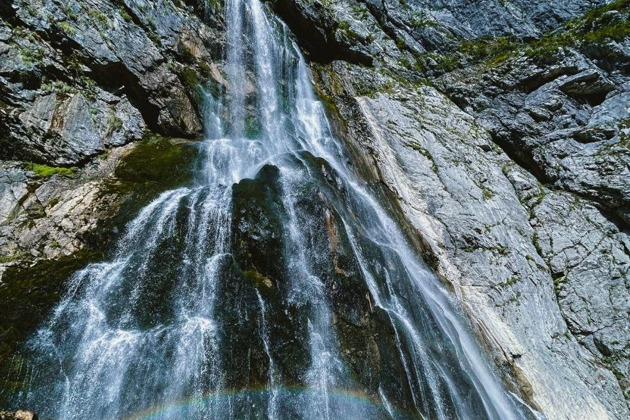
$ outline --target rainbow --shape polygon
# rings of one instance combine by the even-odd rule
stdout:
[[[250,397],[260,398],[270,395],[275,392],[284,400],[288,398],[295,398],[322,395],[325,391],[334,403],[343,401],[351,404],[351,407],[364,409],[376,414],[386,415],[387,410],[381,401],[362,392],[340,389],[319,390],[310,388],[290,387],[278,387],[276,388],[245,389],[241,390],[207,394],[202,397],[173,401],[159,405],[134,414],[124,420],[154,420],[166,418],[180,418],[179,415],[194,407],[207,407],[222,400],[237,399],[242,399]],[[409,417],[395,411],[395,419],[408,419]]]

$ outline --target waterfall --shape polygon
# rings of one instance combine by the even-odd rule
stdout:
[[[226,90],[222,97],[207,95],[206,138],[201,146],[203,162],[192,185],[163,193],[143,209],[127,227],[110,261],[90,265],[70,277],[66,294],[47,321],[29,343],[32,369],[28,388],[14,398],[21,403],[57,419],[232,419],[255,418],[288,419],[527,418],[527,409],[500,384],[446,291],[413,251],[395,221],[348,164],[343,147],[331,132],[322,106],[313,93],[308,67],[286,27],[272,16],[259,0],[227,0]]]

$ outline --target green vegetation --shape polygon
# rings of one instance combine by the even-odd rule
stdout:
[[[8,256],[0,255],[0,264],[3,264],[12,262],[16,260],[18,258],[15,256]]]
[[[598,45],[610,41],[621,41],[630,35],[630,0],[619,0],[605,6],[593,10],[580,17],[567,22],[564,27],[551,32],[536,40],[524,42],[512,37],[482,37],[461,42],[453,53],[430,53],[422,56],[426,59],[430,59],[436,63],[433,67],[440,72],[448,72],[462,67],[466,64],[483,62],[490,67],[496,66],[511,58],[521,54],[540,62],[549,62],[561,48],[581,48],[594,45]]]
[[[156,31],[157,30],[157,26],[154,20],[150,17],[149,16],[146,20],[149,27],[152,31]]]
[[[540,256],[544,258],[544,253],[541,246],[539,242],[539,238],[537,232],[534,232],[532,239],[533,244],[537,252]]]
[[[41,164],[33,163],[26,163],[25,166],[27,170],[34,172],[35,176],[42,178],[46,178],[50,177],[54,175],[67,176],[74,174],[79,168],[73,167],[69,168],[63,167],[54,167]]]
[[[255,269],[245,270],[243,274],[246,280],[258,288],[265,288],[270,289],[273,287],[273,283],[271,279],[263,275]]]
[[[365,21],[370,15],[369,9],[367,7],[364,3],[358,3],[356,4],[352,4],[351,7],[353,12],[353,16],[363,21]]]
[[[132,195],[133,209],[128,210],[132,212],[138,209],[152,199],[161,192],[187,184],[192,181],[192,163],[197,158],[197,148],[191,146],[189,142],[179,142],[156,135],[150,135],[137,145],[129,154],[122,158],[115,171],[115,178],[108,183],[104,194]]]
[[[620,140],[619,145],[626,148],[630,149],[630,119],[626,119],[621,122],[620,123],[618,127],[619,131],[619,136]]]
[[[337,31],[341,32],[344,36],[350,40],[355,40],[353,41],[361,40],[361,36],[355,31],[351,28],[350,23],[346,21],[340,21],[338,24]]]
[[[184,45],[182,51],[182,57],[185,62],[192,63],[196,62],[196,58],[189,46]]]
[[[83,76],[78,79],[79,83],[83,86],[82,92],[87,99],[94,101],[98,98],[98,94],[99,94],[97,85],[95,81],[89,77]]]
[[[492,198],[495,195],[491,190],[484,186],[482,186],[482,196],[484,200],[488,200]]]
[[[179,74],[182,82],[187,91],[189,97],[197,107],[203,102],[201,84],[197,71],[190,67],[187,66],[182,68]]]
[[[21,57],[25,64],[35,64],[42,63],[44,56],[44,51],[37,47],[33,46],[31,47],[26,47],[20,48],[20,53]]]
[[[66,64],[69,70],[70,70],[74,73],[75,77],[78,77],[83,71],[83,67],[84,67],[79,56],[75,53],[74,52],[71,56],[66,59]]]
[[[520,291],[519,291],[511,298],[506,301],[505,304],[509,304],[514,303],[519,306],[520,306],[521,303],[520,302],[521,295],[522,295]]]
[[[70,95],[74,94],[78,92],[77,88],[66,83],[60,80],[56,80],[51,82],[44,80],[41,87],[42,92],[47,93],[58,93],[66,95]]]
[[[123,121],[115,114],[113,113],[109,115],[108,120],[108,124],[109,128],[108,130],[108,134],[111,134],[117,131],[121,131],[123,128]]]
[[[208,7],[215,11],[220,12],[222,9],[222,4],[221,0],[205,0],[207,7]]]
[[[402,38],[397,38],[396,41],[396,45],[399,50],[406,50],[408,47],[406,41]]]
[[[185,87],[192,90],[197,90],[200,84],[198,76],[196,71],[189,67],[183,67],[180,73],[180,78]]]
[[[558,293],[561,289],[563,284],[569,283],[565,275],[561,277],[557,278],[553,280],[554,288],[555,292]]]
[[[147,35],[152,42],[158,46],[161,46],[161,38],[158,33],[152,32],[147,32]]]
[[[106,15],[95,9],[91,9],[88,13],[91,18],[99,23],[104,26],[110,27],[111,23],[109,19]]]
[[[521,279],[517,277],[512,277],[508,279],[505,284],[507,286],[511,286],[521,281]]]
[[[130,14],[124,8],[120,8],[119,11],[119,13],[124,20],[128,22],[132,22],[132,18]]]
[[[78,16],[77,16],[76,12],[69,6],[64,4],[60,6],[62,10],[67,17],[73,20],[76,20]]]
[[[414,12],[411,16],[409,20],[409,24],[414,28],[418,28],[431,26],[435,26],[435,22],[423,12]]]

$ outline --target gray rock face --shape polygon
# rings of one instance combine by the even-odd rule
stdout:
[[[117,161],[129,148],[116,148],[106,159],[100,160],[76,175],[68,176],[53,175],[49,178],[39,178],[31,171],[13,162],[2,163],[0,167],[0,247],[1,263],[10,265],[24,259],[53,259],[74,254],[84,247],[86,233],[92,232],[100,221],[115,214],[121,198],[106,192],[108,188],[104,180],[112,176]]]
[[[292,28],[307,51],[318,61],[329,61],[336,58],[354,62],[370,62],[373,57],[383,54],[381,32],[403,49],[418,53],[453,49],[460,41],[481,37],[506,36],[527,39],[539,36],[584,13],[589,9],[606,4],[606,0],[565,0],[550,2],[533,2],[525,0],[506,1],[498,0],[456,0],[446,1],[424,0],[415,1],[393,0],[378,1],[372,0],[351,0],[326,2],[308,1],[268,0],[272,7]]]
[[[566,51],[559,62],[546,66],[541,66],[525,58],[517,58],[504,65],[486,72],[483,80],[479,81],[477,67],[447,74],[439,81],[439,86],[462,107],[478,117],[481,124],[492,134],[495,141],[543,182],[595,201],[628,226],[630,203],[630,150],[622,139],[625,135],[623,126],[630,116],[630,78],[618,73],[609,73],[601,69],[590,59],[574,51]]]
[[[536,243],[554,279],[554,287],[563,316],[570,331],[582,345],[608,365],[618,379],[622,389],[627,390],[629,386],[630,358],[630,320],[628,316],[630,309],[630,293],[628,287],[630,279],[630,251],[628,247],[629,236],[608,220],[591,203],[585,202],[578,197],[564,192],[552,192],[543,187],[532,186],[536,189],[540,188],[540,195],[530,196],[531,190],[518,191],[523,199],[530,199],[531,217],[530,221],[536,232]]]
[[[323,90],[324,94],[335,99],[351,147],[374,169],[374,177],[381,180],[398,200],[402,211],[416,233],[422,239],[438,273],[451,285],[482,339],[491,350],[507,381],[529,402],[549,418],[624,418],[628,413],[618,381],[612,373],[599,365],[593,355],[576,342],[557,302],[553,275],[537,248],[541,235],[508,174],[514,164],[502,151],[492,144],[490,136],[469,116],[432,88],[423,87],[413,92],[405,85],[369,96],[359,96],[353,88],[355,80],[371,78],[371,71],[334,63],[332,69],[322,72],[321,86],[344,86],[338,91]],[[622,308],[624,298],[621,294],[618,306],[596,309],[605,317]],[[525,171],[520,171],[522,182],[537,185],[535,178]],[[619,328],[623,325],[623,313],[618,313]],[[615,282],[606,282],[607,287],[614,287]]]
[[[191,7],[181,8],[170,2],[127,1],[114,4],[108,1],[14,0],[2,6],[0,17],[0,158],[30,160],[58,165],[75,165],[103,152],[106,148],[142,138],[147,128],[169,136],[195,137],[201,133],[200,104],[197,83],[212,76],[208,69],[212,51],[216,53],[221,37],[201,21]],[[220,23],[220,17],[212,16],[209,22]]]
[[[504,1],[498,0],[481,0],[467,1],[463,0],[447,1],[424,0],[413,2],[394,0],[387,0],[381,3],[374,1],[366,1],[384,25],[397,31],[406,32],[421,45],[428,50],[442,49],[453,45],[453,41],[476,38],[482,36],[515,36],[519,38],[536,37],[583,13],[592,8],[606,4],[605,0],[590,0],[542,2],[533,2],[525,0]]]
[[[627,40],[604,41],[598,49],[585,43],[578,49],[561,49],[551,62],[520,54],[499,64],[483,63],[449,73],[432,82],[454,102],[426,86],[414,64],[418,53],[456,47],[460,40],[490,35],[538,36],[596,5],[586,1],[534,5],[516,2],[499,6],[497,2],[483,2],[483,16],[476,2],[402,6],[367,1],[368,15],[358,2],[331,3],[327,27],[337,27],[337,40],[349,33],[360,40],[365,30],[371,42],[354,44],[373,59],[374,68],[363,68],[314,57],[323,64],[314,67],[321,96],[333,105],[338,119],[336,126],[356,156],[362,158],[364,177],[382,182],[396,200],[436,270],[454,290],[505,377],[531,405],[550,418],[628,418],[628,366],[630,342],[628,335],[628,184],[628,122]],[[361,20],[376,22],[368,30]]]

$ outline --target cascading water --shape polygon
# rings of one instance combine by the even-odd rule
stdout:
[[[204,161],[194,185],[162,193],[129,224],[110,262],[89,265],[69,279],[67,294],[29,345],[32,355],[29,388],[14,396],[17,403],[58,419],[197,419],[258,418],[289,419],[472,418],[515,419],[530,416],[526,409],[498,383],[440,283],[418,260],[393,220],[354,175],[329,128],[322,107],[313,94],[307,66],[284,26],[270,17],[259,0],[228,0],[226,7],[227,36],[226,91],[222,100],[208,96],[207,140],[202,144]]]

